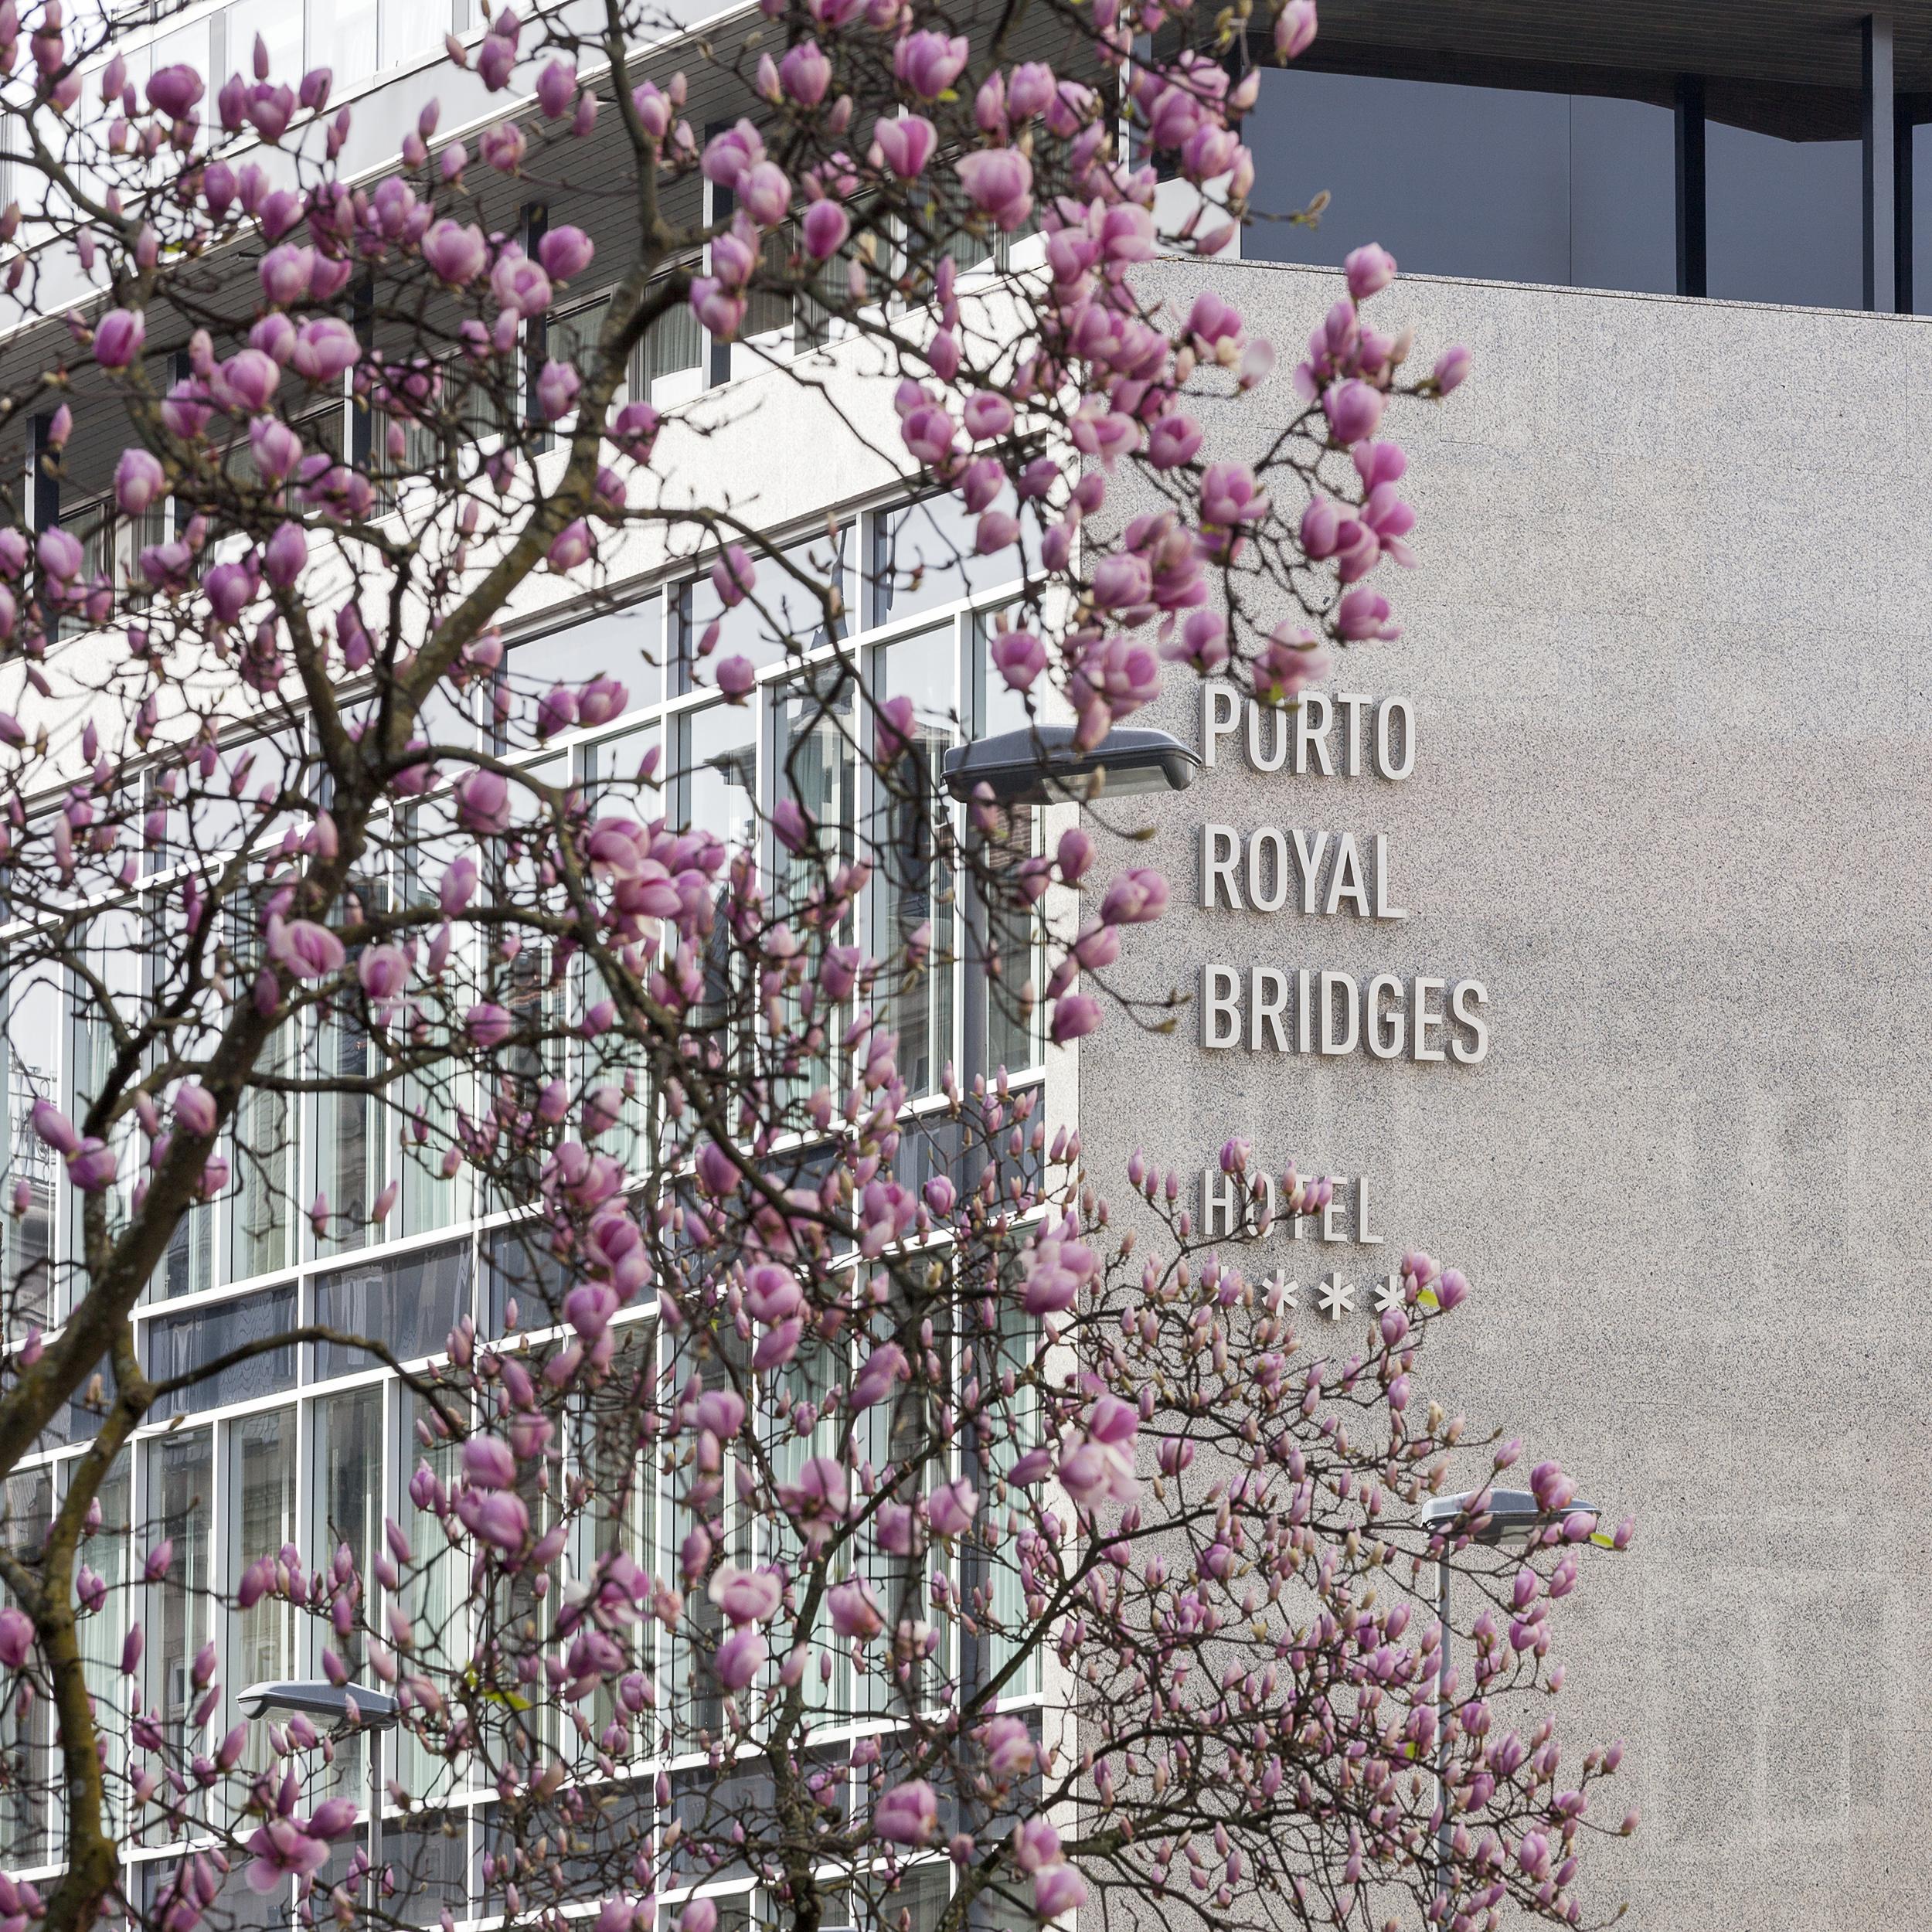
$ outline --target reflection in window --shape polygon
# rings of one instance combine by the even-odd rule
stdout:
[[[842,661],[787,688],[775,703],[774,798],[793,801],[804,814],[807,841],[796,854],[780,847],[780,903],[795,903],[821,881],[825,872],[850,861],[853,849],[856,750],[854,733],[855,672]]]
[[[434,1511],[416,1509],[411,1502],[406,1522],[417,1563],[413,1574],[405,1578],[401,1597],[413,1626],[417,1653],[434,1672],[447,1671],[468,1654],[465,1610],[468,1594],[468,1568],[460,1550],[451,1546]],[[454,1439],[436,1434],[440,1427],[430,1404],[420,1396],[405,1395],[405,1469],[427,1465],[445,1487],[454,1488],[458,1475],[457,1448]],[[443,1753],[425,1745],[413,1732],[391,1733],[398,1750],[397,1780],[416,1799],[434,1801],[448,1791],[455,1771]],[[419,1422],[430,1427],[434,1446],[422,1448],[417,1427]]]
[[[370,1238],[370,1209],[381,1185],[383,1146],[376,1128],[376,1107],[369,1094],[353,1090],[354,1084],[370,1080],[379,1070],[379,1055],[366,1029],[347,1012],[332,1012],[318,1029],[315,1043],[320,1079],[342,1083],[335,1090],[324,1090],[317,1095],[317,1182],[328,1202],[327,1235],[318,1245],[321,1252],[341,1252],[360,1249]]]
[[[1671,110],[1646,101],[1264,67],[1259,100],[1243,130],[1256,162],[1255,208],[1275,216],[1299,209],[1324,189],[1335,197],[1316,228],[1264,219],[1247,230],[1243,246],[1256,259],[1336,266],[1355,246],[1377,240],[1408,270],[1531,282],[1670,292],[1675,289],[1675,123]],[[1455,195],[1417,193],[1418,182],[1455,181]],[[1364,152],[1359,130],[1372,123],[1389,136]]]
[[[318,1560],[326,1563],[338,1546],[346,1545],[367,1590],[372,1591],[369,1566],[382,1543],[383,1392],[379,1386],[359,1389],[318,1401],[313,1408],[316,1480],[315,1538]],[[332,1794],[363,1799],[367,1780],[362,1739],[357,1736],[338,1741],[331,1780]],[[359,1682],[365,1655],[361,1634],[353,1630],[345,1634],[331,1632],[326,1641]],[[373,1607],[366,1597],[362,1607],[366,1616]]]
[[[318,36],[327,49],[321,61],[331,68],[335,84],[340,90],[376,73],[381,60],[379,41],[379,14],[376,0],[331,0],[330,7],[317,19]]]
[[[1022,540],[988,556],[976,551],[978,522],[957,497],[947,493],[878,515],[872,522],[873,540],[867,573],[871,621],[878,624],[906,617],[1021,580],[1027,572],[1032,530],[1030,524],[1022,523]]]
[[[1026,988],[1036,982],[1041,961],[1031,907],[1010,887],[995,892],[988,919],[987,1063],[981,1070],[990,1074],[1003,1066],[1011,1073],[1039,1063],[1043,1048],[1036,1012],[1025,1011]],[[971,668],[974,694],[974,736],[980,738],[1029,726],[1021,695],[1010,689],[990,661],[991,621],[983,618],[975,622]],[[1035,852],[1039,815],[1033,807],[1021,806],[997,814],[994,828],[982,835],[984,855],[995,877],[1012,879],[1019,866]]]
[[[685,715],[678,723],[679,744],[675,811],[680,826],[713,834],[731,850],[750,845],[753,835],[757,765],[757,713],[750,706],[719,706]]]
[[[1008,1400],[1012,1430],[995,1438],[994,1464],[979,1486],[985,1495],[997,1494],[994,1484],[1039,1441],[1039,1421],[1034,1386],[1022,1380],[1039,1343],[1038,1319],[1026,1315],[1018,1296],[1006,1294],[998,1300],[1000,1325],[984,1379],[989,1387],[1011,1374],[1015,1392]],[[988,1529],[998,1529],[1004,1541],[988,1557],[987,1586],[993,1631],[988,1644],[988,1666],[994,1675],[1008,1666],[1020,1646],[1010,1634],[1028,1628],[1025,1587],[1015,1543],[1024,1515],[1009,1508],[989,1519]],[[1003,1699],[1036,1692],[1039,1688],[1039,1657],[1036,1648],[1018,1668],[1000,1692]]]
[[[884,1892],[879,1900],[879,1910],[869,1915],[863,1932],[899,1932],[903,1922],[909,1932],[934,1932],[951,1900],[950,1867],[928,1863],[904,1872],[896,1889]]]
[[[235,1115],[236,1173],[233,1202],[233,1277],[243,1278],[287,1267],[293,1259],[292,1223],[295,1210],[294,1111],[285,1094],[251,1087],[241,1098]],[[272,1070],[292,1056],[294,1029],[281,1029],[264,1050],[263,1063]]]
[[[209,1432],[205,1429],[161,1437],[148,1449],[148,1520],[153,1541],[167,1539],[173,1544],[171,1566],[162,1581],[151,1587],[148,1623],[153,1658],[153,1693],[166,1724],[178,1733],[184,1731],[193,1696],[190,1674],[193,1656],[209,1638],[209,1519],[212,1509],[212,1447]]]
[[[9,1769],[18,1771],[0,1789],[0,1855],[13,1866],[34,1866],[46,1862],[49,1779],[53,1770],[50,1706],[37,1698],[25,1706],[17,1699],[0,1711],[0,1753],[15,1762]],[[0,1492],[5,1514],[0,1522],[0,1539],[12,1556],[28,1563],[39,1558],[52,1515],[51,1474],[45,1468],[9,1475]]]
[[[52,968],[39,965],[13,977],[6,990],[6,1060],[10,1191],[27,1185],[26,1212],[5,1222],[9,1315],[16,1329],[47,1323],[53,1317],[51,1271],[53,1228],[58,1172],[53,1151],[41,1142],[32,1128],[32,1109],[37,1099],[60,1099],[59,1049],[63,1031],[62,995]]]
[[[383,1391],[379,1386],[352,1390],[318,1402],[315,1407],[315,1460],[319,1475],[318,1551],[321,1558],[330,1558],[338,1546],[347,1545],[359,1573],[365,1576],[382,1537],[382,1453]],[[361,1645],[358,1634],[330,1639],[338,1652],[353,1664],[360,1661]]]
[[[750,596],[726,609],[707,573],[685,587],[682,594],[682,655],[689,687],[690,668],[703,656],[714,663],[730,655],[742,655],[760,668],[810,651],[845,634],[845,607],[847,533],[842,526],[835,538],[823,534],[784,549],[779,559],[753,555],[757,579]],[[824,591],[836,590],[841,615],[828,624],[824,606]],[[703,643],[714,624],[717,628],[715,645],[707,651]]]
[[[1855,308],[1862,304],[1862,144],[1858,139],[1789,141],[1710,120],[1706,124],[1707,293],[1713,297]]]
[[[899,1036],[898,1066],[913,1099],[935,1091],[944,1066],[952,1058],[956,947],[952,876],[943,852],[951,828],[940,783],[944,753],[956,742],[955,627],[951,622],[878,651],[875,660],[879,699],[906,696],[913,704],[915,734],[906,756],[879,776],[880,825],[876,855],[876,951],[896,978],[889,998],[887,1023]],[[927,967],[895,967],[909,940],[923,927],[929,928]]]
[[[78,1619],[78,1640],[90,1692],[100,1702],[97,1718],[108,1740],[111,1757],[120,1762],[125,1752],[125,1728],[116,1712],[125,1705],[125,1695],[114,1696],[128,1621],[127,1587],[130,1581],[131,1453],[125,1450],[98,1492],[102,1526],[83,1542],[80,1558],[105,1582],[107,1594],[101,1609]]]
[[[704,359],[704,331],[688,300],[675,301],[649,325],[633,355],[628,384],[633,394],[648,400],[655,383],[700,369]]]
[[[231,1556],[232,1573],[238,1577],[249,1564],[301,1543],[296,1478],[296,1418],[293,1408],[241,1417],[227,1425],[228,1473],[235,1543]],[[294,1608],[284,1597],[270,1591],[249,1608],[236,1611],[237,1655],[229,1666],[232,1688],[288,1679],[295,1672]]]
[[[995,811],[995,827],[985,835],[985,855],[995,886],[988,913],[988,973],[990,983],[987,1023],[987,1071],[1016,1073],[1039,1063],[1041,1050],[1033,999],[1038,960],[1032,907],[1018,893],[1018,868],[1035,853],[1039,812],[1031,806],[1021,805]]]
[[[148,1328],[145,1350],[148,1373],[158,1382],[198,1371],[240,1347],[267,1342],[291,1328],[296,1320],[297,1292],[292,1285],[255,1293],[155,1321]],[[295,1386],[298,1347],[290,1341],[246,1357],[156,1400],[153,1412],[157,1417],[190,1412],[270,1394]]]
[[[559,682],[577,689],[595,678],[609,676],[621,681],[628,689],[629,709],[658,702],[662,695],[665,654],[662,626],[662,598],[656,594],[624,607],[583,617],[563,628],[512,648],[508,668],[521,688],[546,690]]]
[[[341,1333],[383,1340],[399,1359],[406,1362],[443,1352],[451,1328],[470,1306],[470,1244],[466,1239],[425,1250],[366,1263],[322,1277],[315,1284],[316,1320]],[[324,1378],[376,1366],[365,1351],[342,1342],[324,1342],[316,1344],[316,1374]]]

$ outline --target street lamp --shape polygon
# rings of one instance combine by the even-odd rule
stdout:
[[[954,798],[968,801],[983,784],[998,804],[1088,802],[1102,794],[1126,796],[1189,787],[1203,765],[1196,753],[1166,732],[1143,728],[1116,729],[1091,750],[1077,747],[1073,726],[1039,724],[1006,732],[947,751],[944,762],[944,781]]]
[[[1443,1533],[1444,1544],[1437,1560],[1438,1659],[1437,1766],[1438,1805],[1441,1814],[1437,1827],[1435,1889],[1437,1897],[1447,1899],[1451,1832],[1447,1781],[1448,1746],[1446,1709],[1450,1692],[1450,1571],[1447,1557],[1455,1525],[1467,1516],[1468,1526],[1461,1532],[1472,1543],[1488,1547],[1525,1542],[1553,1519],[1600,1514],[1594,1505],[1579,1498],[1555,1511],[1546,1511],[1531,1491],[1493,1489],[1433,1498],[1423,1507],[1418,1520],[1423,1529]]]
[[[1005,807],[1094,801],[1101,796],[1126,797],[1189,788],[1202,765],[1191,750],[1166,732],[1143,728],[1116,728],[1091,750],[1076,747],[1074,728],[1063,725],[1034,725],[981,739],[945,753],[942,780],[951,796],[965,802],[989,794],[994,804]],[[966,971],[962,1003],[962,1086],[969,1089],[974,1074],[986,1073],[989,962],[992,955],[985,903],[969,855],[979,835],[968,819],[969,860],[963,881]]]
[[[370,1781],[368,1850],[375,1896],[380,1897],[383,1850],[381,1734],[396,1727],[400,1716],[396,1700],[392,1695],[359,1685],[338,1685],[326,1681],[295,1680],[259,1682],[239,1693],[238,1705],[251,1721],[281,1711],[321,1719],[331,1728],[352,1723],[358,1731],[369,1733]]]

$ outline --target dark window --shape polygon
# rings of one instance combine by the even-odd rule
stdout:
[[[1707,292],[1712,297],[1852,308],[1863,304],[1862,145],[1859,139],[1787,139],[1709,119],[1706,122]]]
[[[1272,216],[1303,207],[1323,189],[1333,198],[1316,228],[1264,219],[1249,229],[1243,244],[1250,258],[1335,266],[1360,243],[1379,241],[1406,270],[1667,293],[1675,288],[1675,127],[1671,111],[1643,100],[1373,77],[1264,69],[1258,104],[1244,128],[1256,162],[1255,209]]]
[[[442,1352],[457,1319],[470,1310],[470,1248],[466,1240],[392,1259],[374,1261],[324,1277],[316,1284],[316,1319],[321,1325],[385,1342],[399,1359],[407,1361]],[[317,1373],[324,1378],[375,1366],[364,1350],[326,1341],[317,1345]]]
[[[159,1382],[195,1371],[247,1344],[267,1341],[295,1326],[297,1294],[292,1284],[151,1323],[148,1331],[147,1366],[149,1376]],[[296,1378],[295,1344],[285,1342],[192,1383],[156,1403],[153,1413],[158,1417],[188,1413],[293,1388]]]

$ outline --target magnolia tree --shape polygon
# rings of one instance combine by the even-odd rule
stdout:
[[[968,553],[1023,553],[1030,586],[990,636],[995,677],[1087,750],[1155,694],[1164,658],[1284,705],[1345,645],[1393,634],[1377,566],[1412,561],[1388,410],[1444,396],[1468,369],[1459,348],[1417,374],[1407,340],[1367,320],[1396,265],[1365,246],[1291,376],[1210,284],[1179,315],[1137,293],[1137,264],[1225,248],[1247,210],[1250,52],[1291,60],[1315,32],[1311,0],[1264,19],[1110,0],[945,15],[919,0],[784,0],[682,41],[633,0],[491,26],[446,77],[481,128],[442,138],[433,100],[378,179],[349,178],[355,129],[327,73],[130,71],[107,35],[0,0],[13,331],[0,358],[13,488],[0,532],[0,810],[15,1134],[0,1467],[14,1471],[77,1407],[90,1418],[49,1519],[0,1554],[12,1799],[58,1812],[60,1875],[0,1887],[7,1932],[128,1913],[176,1932],[249,1913],[419,1923],[436,1914],[422,1830],[464,1791],[488,1798],[474,1916],[711,1932],[726,1879],[801,1932],[849,1923],[1017,1925],[1116,1906],[1203,1922],[1495,1923],[1509,1909],[1570,1921],[1613,1750],[1560,1756],[1548,1620],[1595,1527],[1547,1465],[1527,1548],[1484,1542],[1484,1495],[1515,1446],[1474,1447],[1420,1384],[1422,1345],[1467,1285],[1421,1253],[1345,1359],[1192,1225],[1172,1174],[1097,1174],[1003,1072],[947,1066],[916,1117],[898,1056],[903,1014],[961,951],[1009,1017],[1063,1046],[1102,1023],[1110,970],[1169,889],[1145,868],[1100,878],[1088,832],[938,789],[927,725],[838,649],[844,583],[823,552],[771,546],[730,496],[689,486],[704,438],[641,393],[638,345],[689,311],[722,352],[810,389],[845,436],[953,505]],[[405,1377],[422,1458],[383,1535],[256,1550],[198,1627],[313,1620],[301,1650],[349,1695],[342,1721],[241,1721],[219,1639],[159,1691],[141,1658],[157,1592],[202,1587],[137,1506],[129,1575],[103,1558],[131,1440],[208,1380],[294,1342],[362,1349]],[[759,673],[718,640],[747,604],[801,666],[750,833],[690,822],[654,763],[574,785],[554,742],[623,713],[648,663],[558,684],[505,656],[502,626],[566,590],[595,604],[637,556],[707,567],[713,621],[685,640],[683,680],[743,703]],[[410,1370],[383,1334],[282,1326],[183,1370],[141,1359],[136,1304],[218,1212],[336,1250],[376,1238],[413,1190],[456,1187],[498,1217],[513,1292]],[[366,1203],[297,1186],[296,1122],[354,1107],[397,1174]],[[1210,459],[1198,410],[1254,389],[1283,427],[1261,468]],[[1318,1210],[1326,1186],[1230,1145],[1223,1162],[1264,1219]],[[381,1852],[362,1838],[359,1733],[393,1699]],[[1110,531],[1110,484],[1131,467],[1165,505]],[[922,869],[928,917],[875,917],[909,866]],[[1432,1608],[1437,1566],[1458,1573],[1454,1654]],[[594,328],[556,319],[565,288],[608,291]],[[1420,1505],[1458,1488],[1478,1500],[1431,1531]],[[73,1077],[44,1083],[46,1039],[65,1029]]]

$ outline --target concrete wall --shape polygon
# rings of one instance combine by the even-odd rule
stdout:
[[[1428,1377],[1433,1392],[1566,1463],[1610,1513],[1639,1518],[1634,1550],[1596,1560],[1558,1627],[1573,1745],[1628,1737],[1619,1794],[1645,1813],[1640,1838],[1594,1861],[1640,1927],[1886,1927],[1926,1923],[1932,1896],[1919,1812],[1932,1770],[1931,1542],[1923,1303],[1932,1287],[1932,325],[1906,319],[1419,281],[1379,298],[1385,325],[1413,319],[1427,353],[1457,338],[1475,349],[1476,376],[1440,413],[1401,413],[1423,569],[1395,580],[1405,637],[1349,653],[1334,686],[1417,699],[1420,758],[1410,781],[1257,775],[1236,758],[1185,796],[1121,808],[1162,828],[1151,855],[1175,883],[1177,909],[1133,951],[1138,988],[1197,992],[1202,962],[1445,974],[1487,982],[1492,1049],[1478,1067],[1202,1050],[1193,1011],[1171,1037],[1139,1036],[1117,1018],[1080,1049],[1080,1114],[1093,1169],[1115,1185],[1131,1145],[1195,1174],[1230,1132],[1254,1134],[1270,1163],[1369,1178],[1381,1251],[1330,1250],[1365,1307],[1372,1265],[1417,1241],[1467,1269],[1476,1291]],[[1196,909],[1198,828],[1204,819],[1388,835],[1402,924]],[[1337,284],[1318,272],[1246,265],[1211,277],[1292,358]],[[1285,384],[1213,420],[1213,453],[1252,452],[1287,406]],[[1179,676],[1157,721],[1199,743],[1199,698]],[[1183,306],[1201,272],[1161,268]],[[1323,1257],[1280,1246],[1304,1284]]]

